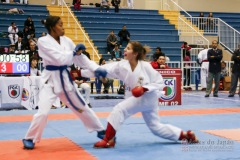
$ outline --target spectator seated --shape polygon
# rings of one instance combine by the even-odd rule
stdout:
[[[114,88],[113,84],[114,80],[112,79],[108,79],[107,83],[105,85],[99,78],[95,78],[96,93],[99,94],[101,94],[102,83],[104,85],[104,89],[103,93],[108,94],[108,90],[110,86],[112,90],[112,93],[114,93]]]

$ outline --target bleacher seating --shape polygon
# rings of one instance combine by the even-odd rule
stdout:
[[[106,38],[110,31],[110,30],[114,30],[116,35],[120,29],[121,30],[122,26],[126,25],[131,34],[131,40],[134,40],[150,46],[154,52],[157,46],[161,47],[163,52],[173,61],[180,60],[180,47],[182,42],[179,42],[178,32],[173,25],[169,24],[168,20],[165,20],[162,15],[159,15],[157,10],[120,9],[120,13],[114,13],[114,9],[110,9],[110,13],[103,12],[99,14],[99,8],[93,7],[87,7],[83,6],[81,11],[76,11],[74,12],[80,21],[81,24],[84,28],[97,47],[100,53],[105,59],[110,59],[110,55],[107,54],[106,49]],[[1,19],[0,28],[0,32],[7,32],[7,29],[13,20],[22,32],[24,25],[25,21],[29,15],[32,16],[35,25],[36,31],[36,37],[40,36],[42,32],[46,32],[46,30],[40,21],[50,14],[44,5],[32,5],[10,4],[0,4],[0,21]],[[7,14],[7,11],[12,8],[16,8],[24,10],[24,14]],[[10,42],[7,36],[6,38],[0,38],[0,46],[8,46]],[[121,49],[124,50],[123,46]]]
[[[33,5],[13,4],[6,4],[0,3],[0,22],[1,20],[0,27],[0,32],[7,32],[8,28],[13,21],[15,22],[19,29],[19,31],[23,31],[24,23],[28,16],[31,16],[34,22],[36,32],[35,33],[36,37],[38,37],[40,36],[42,32],[46,32],[46,31],[45,27],[41,24],[41,20],[46,18],[49,14],[48,9],[47,11],[46,6],[40,5]],[[16,8],[21,9],[24,11],[24,14],[13,14],[7,13],[7,11],[12,8]],[[8,37],[4,38],[0,38],[0,46],[6,47],[9,46],[10,42]]]
[[[211,12],[213,13],[213,17],[216,18],[220,18],[234,28],[239,31],[240,31],[240,13],[229,13],[223,12],[225,13],[221,12]],[[192,11],[188,11],[189,14],[193,17],[198,17],[200,13],[201,12]],[[210,12],[202,12],[204,13],[204,17],[207,17],[209,13]]]
[[[99,12],[99,8],[93,7],[89,7],[83,6],[81,11],[74,11],[75,16],[77,17],[89,36],[93,41],[95,46],[97,46],[99,52],[105,59],[110,59],[110,55],[107,54],[106,45],[106,39],[110,31],[114,30],[116,36],[121,29],[123,25],[126,25],[128,30],[131,35],[131,40],[138,41],[151,47],[154,52],[157,46],[161,47],[163,52],[170,57],[171,61],[175,61],[180,60],[181,51],[180,48],[182,42],[179,42],[178,32],[173,25],[169,24],[169,21],[164,19],[163,15],[159,15],[157,10],[120,9],[120,13],[114,13],[114,9],[110,9],[110,13],[106,13],[103,9],[103,12]],[[124,45],[121,49],[123,49]]]

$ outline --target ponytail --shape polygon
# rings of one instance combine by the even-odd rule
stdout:
[[[137,56],[137,60],[144,60],[146,56],[146,54],[150,52],[151,51],[150,47],[145,45],[144,47],[140,42],[134,41],[136,42],[132,41],[130,42],[129,42],[132,46],[133,52],[137,53],[138,54]]]

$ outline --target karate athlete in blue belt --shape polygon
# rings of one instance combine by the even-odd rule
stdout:
[[[67,68],[69,66],[73,63],[81,67],[95,72],[96,76],[100,76],[105,77],[107,73],[102,69],[97,69],[100,67],[94,62],[90,60],[81,52],[87,48],[82,44],[75,45],[72,40],[64,36],[64,30],[63,23],[60,17],[56,16],[49,16],[46,20],[45,26],[49,33],[46,36],[39,38],[38,43],[39,53],[40,57],[42,57],[44,69],[42,75],[41,83],[42,85],[40,89],[38,106],[39,108],[38,112],[33,116],[33,119],[25,137],[22,141],[25,149],[34,149],[35,143],[40,141],[43,131],[47,123],[48,114],[50,110],[52,105],[55,101],[57,97],[73,111],[82,121],[84,125],[89,132],[98,131],[97,137],[103,138],[105,133],[103,126],[94,112],[89,108],[82,95],[78,94],[75,89]]]

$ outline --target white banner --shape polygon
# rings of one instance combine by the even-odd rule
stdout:
[[[21,105],[29,110],[35,109],[39,100],[39,93],[40,81],[40,77],[34,76],[29,76],[27,77],[23,77],[24,82],[23,85],[22,94],[22,98]]]
[[[20,77],[0,77],[0,87],[2,98],[1,96],[2,102],[1,108],[6,108],[4,107],[11,108],[21,107],[21,97],[22,93],[23,79]]]
[[[2,104],[1,102],[0,108],[5,109],[22,108],[24,107],[30,110],[35,109],[37,105],[39,98],[40,76],[27,76],[25,77],[0,77],[0,84],[1,98]]]

